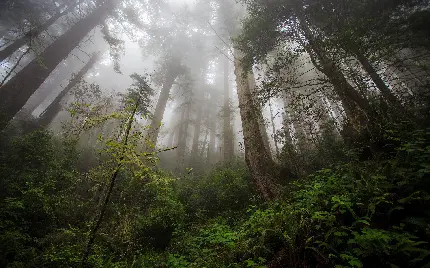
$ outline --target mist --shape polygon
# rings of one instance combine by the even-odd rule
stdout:
[[[427,0],[386,1],[288,0],[10,0],[0,3],[0,184],[1,218],[0,267],[361,267],[365,266],[424,267],[429,261],[427,227],[430,190],[428,183],[428,150],[430,63],[429,4]]]

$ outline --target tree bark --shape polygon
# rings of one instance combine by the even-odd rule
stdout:
[[[202,100],[198,100],[196,104],[197,105],[196,114],[196,119],[194,129],[193,138],[193,142],[192,146],[191,155],[192,162],[196,162],[194,161],[197,160],[198,156],[199,138],[200,137],[202,118],[203,102]]]
[[[163,118],[165,110],[169,97],[171,88],[172,88],[174,81],[176,77],[173,72],[169,71],[166,74],[165,80],[157,103],[151,123],[147,139],[153,144],[154,148],[157,144],[159,133]]]
[[[19,110],[24,106],[27,101],[62,60],[67,57],[70,53],[89,32],[99,24],[112,6],[116,1],[112,0],[108,0],[95,9],[92,13],[75,24],[65,34],[61,36],[49,46],[45,50],[40,56],[43,60],[44,67],[40,66],[39,58],[35,59],[31,62],[5,84],[0,90],[0,108],[6,122],[10,121]]]
[[[358,50],[356,50],[355,53],[356,57],[377,87],[386,101],[388,101],[391,105],[400,110],[401,114],[404,114],[405,110],[402,104],[401,103],[391,91],[389,88],[378,74],[374,67],[372,65],[368,60],[366,56]]]
[[[229,62],[227,58],[224,58],[223,62],[224,68],[223,80],[224,84],[224,94],[223,117],[224,115],[223,122],[223,154],[224,162],[230,162],[234,154],[233,133],[231,123],[230,99],[229,75]]]
[[[185,153],[187,145],[188,130],[190,114],[190,110],[191,106],[190,103],[185,103],[183,109],[183,113],[181,117],[180,129],[178,141],[177,155],[178,167],[184,166],[185,162]]]
[[[272,157],[270,145],[269,138],[267,132],[266,126],[263,115],[262,110],[261,104],[260,103],[256,97],[256,86],[254,74],[252,70],[250,70],[248,76],[248,81],[251,94],[251,97],[254,103],[255,109],[255,115],[257,119],[264,146],[265,146],[267,152],[272,159]]]
[[[272,129],[274,142],[275,146],[276,154],[277,158],[279,158],[280,154],[278,143],[276,132],[276,129],[274,121],[275,117],[274,116],[272,107],[271,102],[269,99],[269,105],[271,120]]]
[[[2,62],[10,56],[17,50],[28,43],[33,38],[49,28],[56,21],[63,16],[67,14],[74,8],[76,4],[71,4],[67,9],[62,12],[60,12],[60,11],[63,6],[61,6],[57,9],[58,11],[49,19],[39,27],[38,28],[34,30],[30,30],[29,32],[25,33],[25,35],[20,38],[16,40],[11,44],[2,50],[0,52],[0,62]]]
[[[207,157],[209,165],[210,164],[214,164],[216,161],[216,151],[215,147],[216,139],[216,128],[217,126],[216,121],[216,117],[215,110],[212,110],[211,112],[210,119],[210,127],[209,125],[210,130],[210,134],[208,148],[208,152]],[[211,102],[215,103],[215,99]],[[213,98],[211,95],[211,99]]]
[[[61,110],[61,106],[60,102],[66,95],[69,91],[81,81],[83,77],[94,65],[100,57],[100,53],[94,53],[90,59],[84,67],[70,80],[68,84],[59,94],[49,106],[45,110],[39,117],[38,121],[39,125],[43,127],[47,127]]]
[[[257,108],[253,100],[249,82],[249,71],[245,70],[242,63],[243,53],[235,48],[234,59],[235,71],[240,112],[242,122],[245,150],[245,159],[253,177],[253,181],[262,196],[266,200],[270,200],[277,197],[279,188],[275,181],[274,164],[272,159],[264,144],[256,112]]]
[[[356,132],[360,132],[360,130],[367,127],[376,116],[368,101],[359,94],[348,82],[339,67],[331,60],[326,56],[324,51],[317,46],[312,39],[309,39],[310,45],[307,50],[316,68],[323,73],[324,73],[331,83],[336,94],[339,98],[341,102],[348,119],[350,120],[352,128],[351,131]],[[313,38],[308,35],[307,38]]]

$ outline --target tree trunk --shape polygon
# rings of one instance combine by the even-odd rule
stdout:
[[[25,67],[3,86],[0,90],[1,109],[4,114],[4,120],[8,123],[14,116],[25,104],[31,96],[45,80],[49,75],[63,59],[67,57],[70,53],[88,33],[100,23],[105,15],[116,1],[112,0],[107,0],[105,3],[95,9],[92,13],[75,24],[65,34],[61,36],[43,52],[40,56],[43,60],[43,68],[40,64],[39,58],[36,58]]]
[[[283,115],[283,130],[285,138],[285,143],[291,145],[293,144],[292,139],[292,137],[290,127],[290,119],[289,114],[286,107],[285,107]]]
[[[265,146],[260,129],[256,111],[258,109],[253,100],[248,78],[250,73],[244,69],[242,62],[243,55],[241,51],[235,49],[234,54],[235,72],[237,84],[237,91],[239,100],[240,116],[241,114],[243,132],[245,149],[245,158],[252,175],[254,183],[262,196],[266,200],[271,200],[277,196],[279,188],[275,181],[274,164]]]
[[[100,57],[100,53],[94,53],[90,59],[84,67],[70,80],[68,84],[45,110],[40,116],[38,120],[39,125],[43,127],[47,127],[61,110],[61,106],[60,102],[66,95],[69,91],[81,81],[83,77],[93,66]]]
[[[216,126],[217,128],[216,119],[216,115],[214,110],[211,111],[210,130],[210,137],[208,147],[208,152],[207,157],[209,165],[210,164],[215,164],[216,160],[215,155],[216,157],[216,151],[215,147],[216,139]],[[212,102],[215,103],[215,101]]]
[[[185,153],[187,145],[188,130],[190,114],[190,110],[191,106],[190,103],[185,103],[183,109],[183,113],[181,119],[180,129],[178,141],[177,155],[178,167],[182,167],[185,163]]]
[[[61,68],[58,68],[49,76],[53,78],[48,81],[44,81],[45,85],[39,88],[26,104],[25,106],[28,112],[31,113],[43,103],[50,94],[51,92],[55,92],[58,87],[60,87],[61,83],[67,79],[70,74],[67,70],[72,69],[67,65]]]
[[[287,94],[284,95],[284,105],[289,122],[293,125],[294,131],[292,136],[296,141],[295,147],[299,150],[303,150],[306,145],[307,141],[307,139],[304,128],[303,123],[304,123],[302,119],[299,114],[295,111],[291,104],[291,95],[287,93]],[[291,143],[292,145],[292,139],[290,135]]]
[[[169,148],[173,148],[174,146],[174,140],[175,132],[173,129],[169,134],[168,142],[167,143],[167,147]]]
[[[224,101],[223,114],[224,118],[223,119],[223,156],[224,162],[230,162],[234,153],[233,136],[231,124],[230,98],[229,77],[229,62],[227,58],[224,58],[223,62],[224,68],[223,83],[224,81]]]
[[[201,150],[199,155],[201,159],[202,158],[203,159],[204,157],[204,153],[206,149],[207,142],[209,133],[209,131],[210,130],[206,129],[205,136]]]
[[[251,94],[251,97],[254,103],[255,109],[255,115],[258,121],[260,132],[262,136],[263,143],[266,149],[266,151],[272,159],[272,157],[270,145],[269,138],[267,132],[266,126],[263,115],[262,110],[261,104],[260,103],[256,97],[256,86],[254,74],[252,70],[250,70],[248,76],[248,81]]]
[[[63,16],[69,13],[74,8],[76,4],[71,4],[67,9],[62,12],[60,12],[63,6],[60,6],[57,10],[56,14],[55,14],[38,28],[34,30],[30,30],[29,32],[25,33],[25,35],[20,38],[16,40],[11,44],[2,50],[0,52],[0,62],[2,62],[10,56],[17,50],[28,43],[29,41],[31,45],[31,39],[35,37],[41,33],[42,32],[46,30],[56,21]]]
[[[375,115],[368,101],[361,96],[348,82],[337,65],[326,56],[324,51],[318,48],[313,41],[310,40],[311,48],[308,47],[307,50],[316,68],[326,75],[333,87],[334,91],[339,98],[341,102],[348,119],[351,123],[349,129],[352,133],[347,134],[348,137],[350,134],[354,135],[359,132],[364,128],[366,128],[373,119],[375,119]],[[348,138],[345,135],[344,138]]]
[[[202,100],[198,100],[198,103],[196,103],[197,107],[196,114],[196,118],[194,130],[193,139],[193,143],[191,153],[191,157],[193,163],[198,157],[198,154],[199,140],[201,129],[202,118],[203,102],[200,101]]]
[[[163,118],[165,110],[169,97],[172,86],[176,77],[173,73],[168,71],[166,75],[160,95],[154,113],[149,131],[147,138],[153,145],[155,149],[157,144],[159,133]]]
[[[275,117],[274,116],[272,107],[271,102],[269,99],[269,105],[271,120],[272,129],[274,142],[275,145],[276,155],[279,160],[280,153],[278,145],[277,135],[276,133],[276,129],[274,121]]]
[[[371,64],[365,56],[366,55],[362,54],[358,49],[355,53],[355,54],[357,58],[363,67],[377,87],[386,101],[387,101],[396,108],[399,109],[402,113],[404,112],[404,108],[400,102],[385,83]]]

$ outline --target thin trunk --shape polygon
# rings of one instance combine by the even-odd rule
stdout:
[[[316,68],[326,75],[333,87],[334,91],[339,98],[348,119],[350,120],[352,129],[349,130],[356,133],[361,129],[366,128],[371,120],[375,116],[367,100],[362,97],[348,82],[337,65],[329,59],[322,50],[318,49],[313,45],[311,51],[308,47],[308,52]],[[356,134],[351,133],[350,133],[344,135],[354,135]]]
[[[89,234],[89,238],[85,248],[81,262],[81,267],[86,267],[88,258],[90,254],[92,246],[93,245],[98,231],[101,226],[107,208],[115,185],[116,180],[121,169],[123,165],[124,156],[130,134],[135,116],[138,110],[140,103],[140,98],[139,98],[133,108],[133,110],[128,119],[124,135],[122,141],[123,147],[121,156],[118,160],[117,165],[114,172],[111,177],[110,180],[106,195],[103,202],[100,212],[95,222],[93,222],[92,227]]]
[[[279,189],[277,184],[274,179],[275,178],[274,169],[274,164],[272,159],[264,144],[256,112],[258,109],[254,103],[249,83],[249,72],[245,70],[241,61],[243,57],[242,52],[236,49],[234,57],[236,78],[240,112],[242,122],[245,150],[245,159],[252,175],[254,183],[262,196],[266,200],[270,200],[276,197]]]
[[[376,119],[376,115],[369,103],[368,100],[361,96],[347,80],[343,74],[342,71],[336,63],[327,56],[323,48],[314,37],[305,21],[302,22],[302,29],[304,34],[309,42],[309,46],[305,47],[315,67],[320,71],[326,75],[333,87],[336,94],[337,94],[341,101],[348,118],[352,121],[352,126],[356,131],[360,129],[365,128],[371,124]]]
[[[401,110],[401,114],[405,112],[404,108],[400,102],[385,83],[371,64],[365,56],[366,55],[362,54],[358,49],[355,53],[357,58],[363,67],[377,87],[385,99],[387,101],[396,108]]]
[[[94,53],[90,59],[84,67],[70,80],[68,84],[45,110],[40,116],[38,122],[42,127],[47,127],[61,110],[61,101],[71,89],[79,83],[87,72],[91,69],[99,58],[101,53]]]
[[[0,52],[0,62],[2,62],[10,56],[17,50],[28,43],[29,41],[31,45],[31,39],[35,37],[41,33],[42,32],[46,30],[56,21],[63,16],[69,13],[74,8],[76,4],[71,4],[67,9],[62,12],[59,11],[64,7],[62,6],[58,7],[57,10],[56,14],[55,14],[49,19],[39,27],[35,29],[33,29],[26,33],[20,38],[16,40],[11,44],[2,50]]]
[[[85,36],[101,22],[103,18],[112,7],[114,0],[107,0],[105,3],[95,9],[92,13],[75,24],[66,33],[61,36],[43,52],[40,56],[31,62],[5,84],[0,90],[0,106],[6,122],[10,121],[19,110],[24,106],[27,101],[62,60],[68,56],[70,52],[74,49]],[[40,58],[42,58],[44,66],[40,66]]]
[[[169,72],[166,75],[160,95],[156,106],[147,138],[152,144],[155,149],[156,144],[157,144],[159,133],[163,118],[165,110],[169,97],[172,86],[176,77],[173,73]]]
[[[227,58],[224,58],[224,86],[224,98],[223,117],[224,115],[223,124],[223,140],[224,154],[223,156],[224,162],[230,162],[234,154],[233,136],[231,124],[230,98],[229,77],[229,62]]]

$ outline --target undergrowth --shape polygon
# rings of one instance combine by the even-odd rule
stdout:
[[[118,182],[108,213],[89,260],[91,267],[357,267],[430,267],[430,248],[429,244],[430,226],[430,130],[405,131],[400,129],[387,131],[385,152],[372,159],[364,161],[354,156],[296,180],[287,180],[283,197],[271,203],[264,203],[255,192],[250,176],[244,164],[239,162],[217,168],[205,175],[189,174],[179,178],[154,169],[149,178],[142,179],[136,174],[124,172]],[[78,267],[88,232],[88,227],[96,211],[103,187],[103,165],[84,175],[76,170],[77,152],[58,143],[47,132],[35,132],[22,137],[3,139],[2,144],[0,227],[1,267]]]

